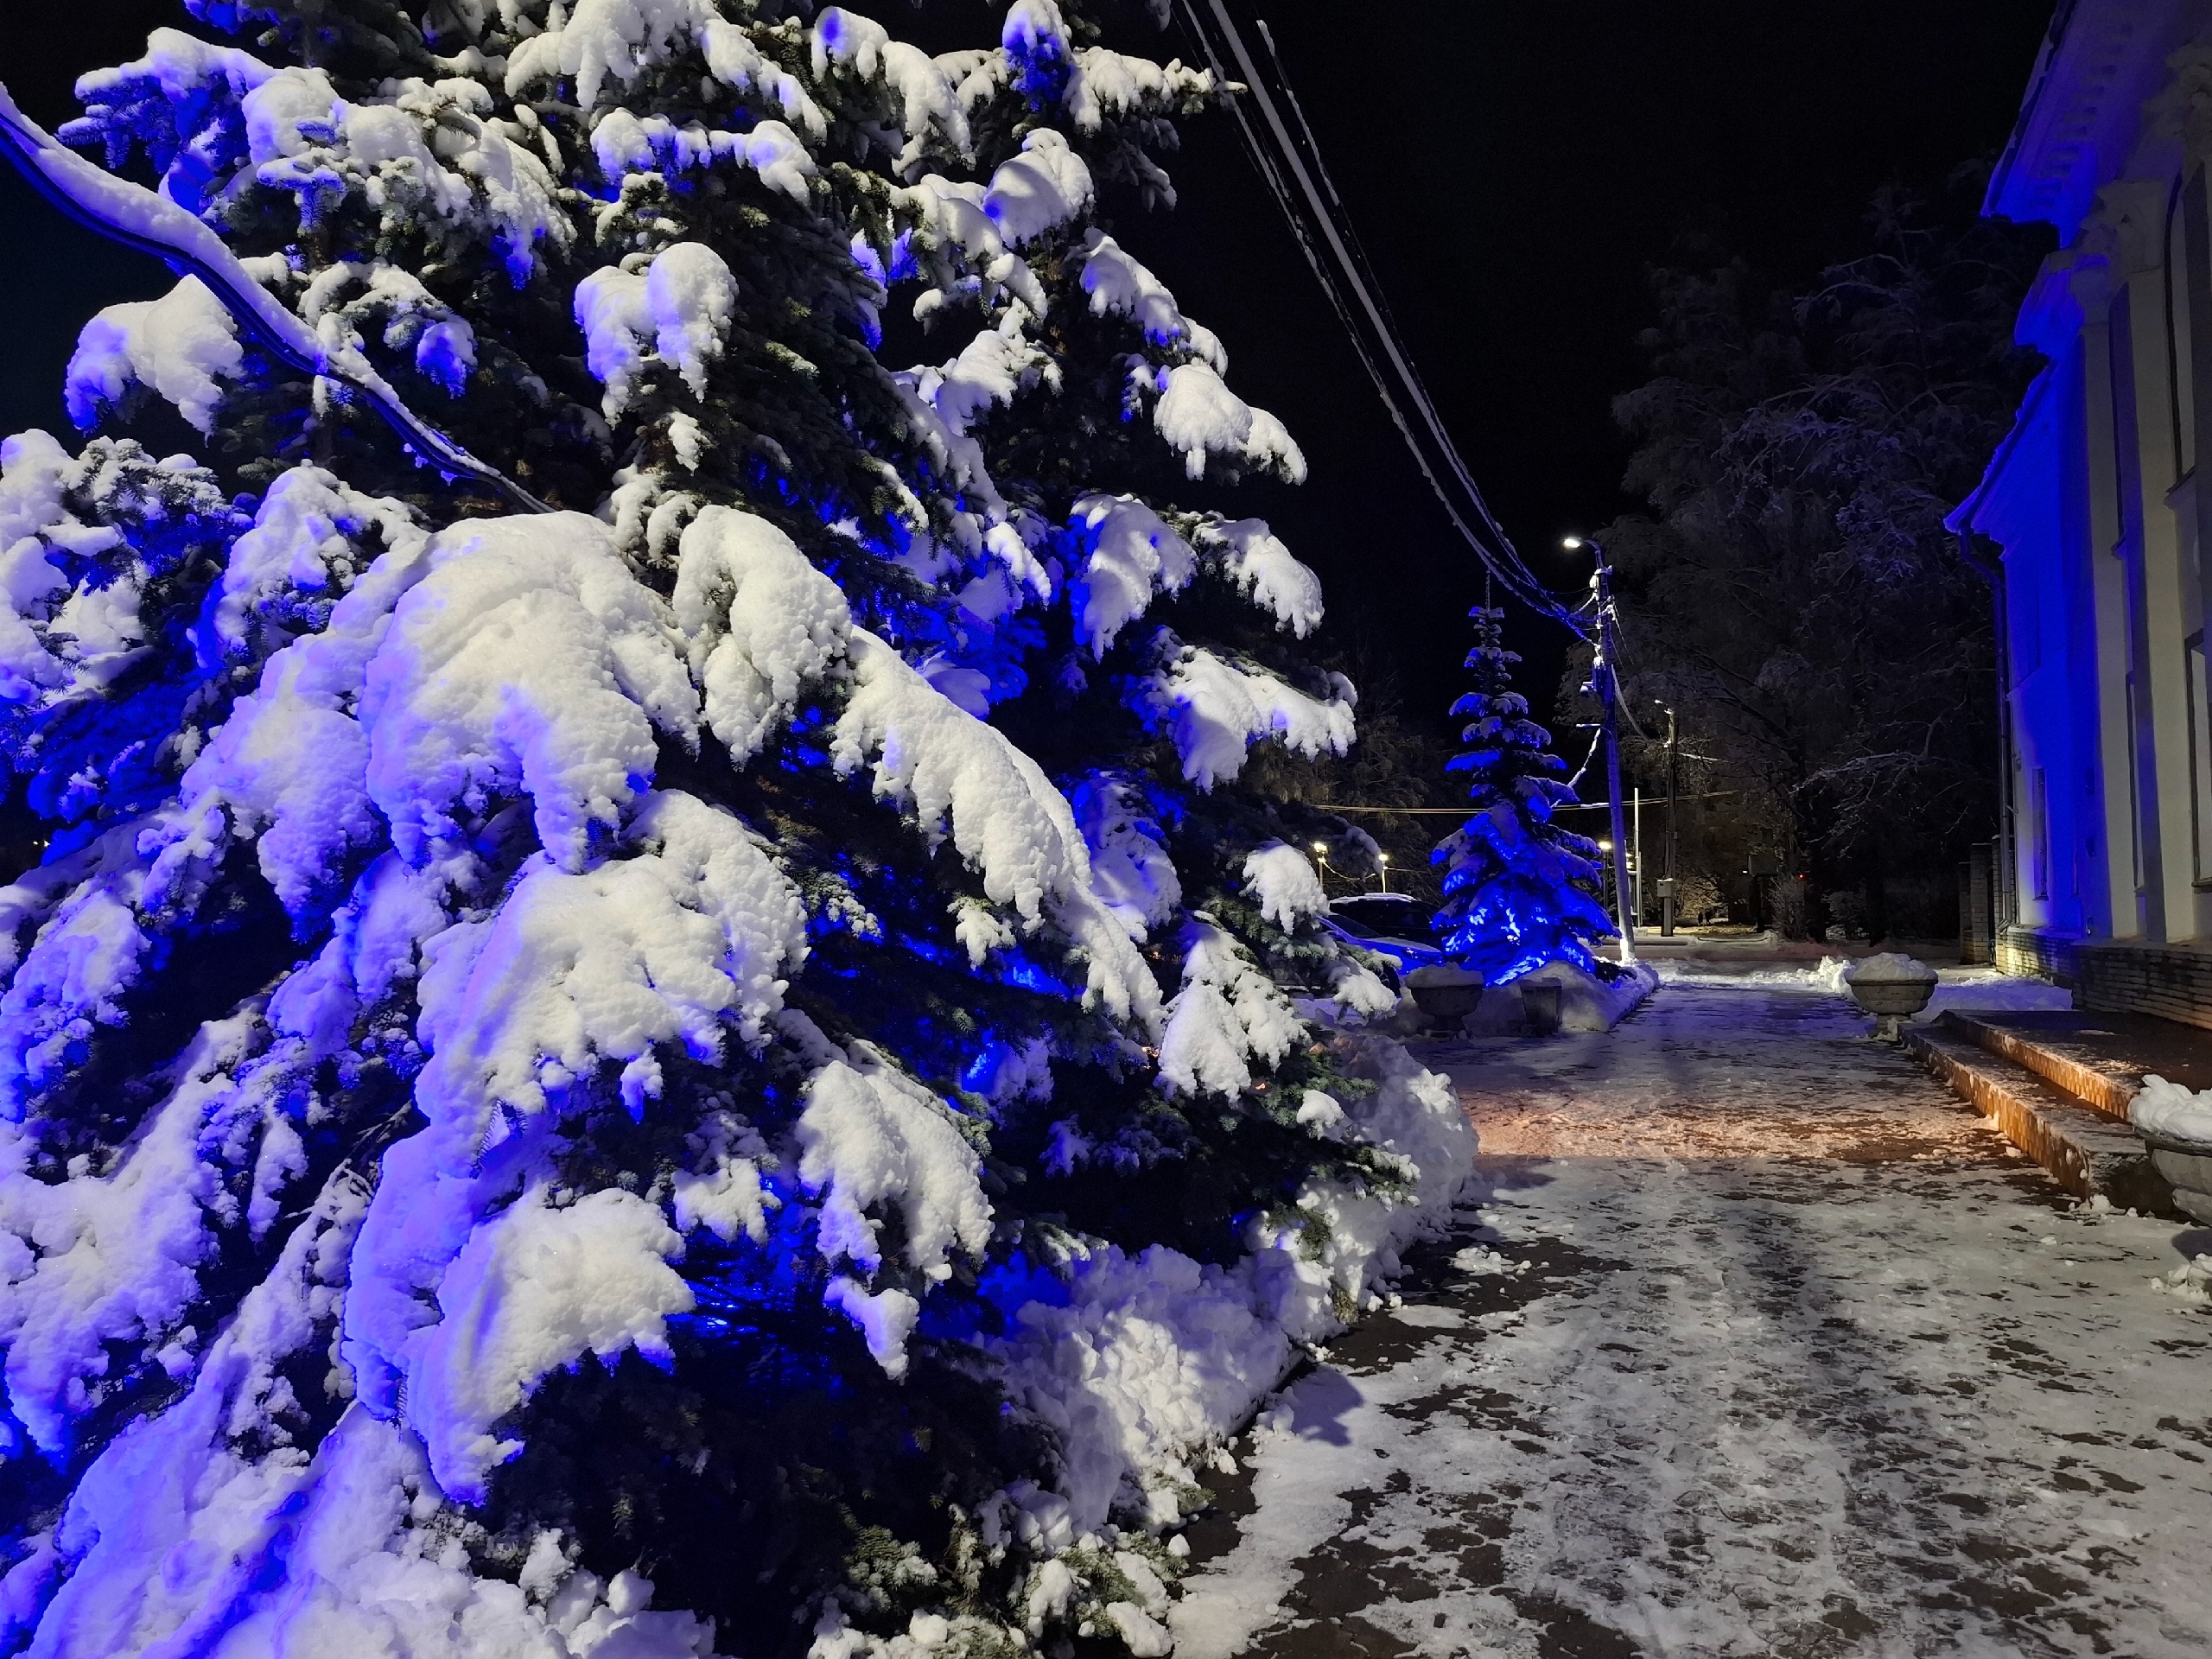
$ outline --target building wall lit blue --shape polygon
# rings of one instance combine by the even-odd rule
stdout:
[[[2068,980],[2098,980],[2097,962],[2212,938],[2212,713],[2204,671],[2205,581],[2195,500],[2200,444],[2194,413],[2212,378],[2212,278],[2208,278],[2212,124],[2193,115],[2195,87],[2212,67],[2212,0],[2078,0],[2061,9],[1986,203],[1992,214],[2053,225],[2061,239],[2022,308],[2016,333],[2050,359],[1979,488],[1948,521],[2001,559],[2005,618],[2005,838],[2000,844],[1999,963]],[[2212,1024],[2212,965],[2171,1012]]]

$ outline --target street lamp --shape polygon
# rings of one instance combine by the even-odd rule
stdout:
[[[1618,724],[1618,681],[1615,665],[1618,653],[1610,560],[1602,544],[1578,535],[1566,536],[1562,544],[1569,552],[1589,549],[1596,563],[1591,583],[1597,600],[1599,631],[1592,659],[1592,683],[1601,699],[1602,720],[1607,750],[1607,771],[1616,907],[1623,963],[1634,963],[1634,923],[1630,906]]]
[[[1378,852],[1380,891],[1385,893],[1389,893],[1388,885],[1388,877],[1390,855],[1387,851]]]
[[[1676,874],[1678,796],[1678,751],[1676,711],[1662,699],[1654,699],[1654,705],[1668,714],[1667,750],[1668,811],[1665,842],[1665,870],[1661,887],[1662,907],[1662,937],[1673,937],[1676,911]]]
[[[1326,878],[1330,869],[1327,859],[1327,842],[1317,840],[1310,844],[1318,865],[1322,883],[1322,889],[1325,899]]]

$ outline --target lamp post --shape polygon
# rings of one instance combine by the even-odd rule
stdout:
[[[1662,886],[1662,937],[1674,936],[1676,910],[1678,779],[1676,712],[1662,700],[1655,700],[1655,705],[1664,710],[1668,718],[1666,745],[1667,762],[1668,807],[1665,838],[1665,873]]]
[[[1601,544],[1580,536],[1568,536],[1562,543],[1569,551],[1588,548],[1596,561],[1591,584],[1598,601],[1599,635],[1593,654],[1592,685],[1599,693],[1607,753],[1607,771],[1616,910],[1621,940],[1621,961],[1634,963],[1634,922],[1630,912],[1626,865],[1627,836],[1624,819],[1617,709],[1618,695],[1617,671],[1618,644],[1609,558]]]
[[[1331,868],[1326,857],[1327,842],[1317,840],[1310,844],[1315,857],[1322,886],[1323,897],[1326,899],[1326,880]]]
[[[1387,851],[1378,852],[1378,869],[1381,892],[1388,894],[1388,877],[1390,855]]]

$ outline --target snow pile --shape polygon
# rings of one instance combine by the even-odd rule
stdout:
[[[1916,1019],[1931,1021],[1946,1011],[2064,1010],[2074,1007],[2073,992],[2049,982],[2032,978],[2007,976],[1987,971],[1955,974],[1947,969],[1927,1007]]]
[[[1141,790],[1134,784],[1110,777],[1096,777],[1079,783],[1070,799],[1090,855],[1093,888],[1109,912],[1138,943],[1147,939],[1149,929],[1171,918],[1180,904],[1181,885],[1159,824],[1152,820]]]
[[[2212,1306],[2212,1255],[2197,1255],[2190,1262],[2164,1274],[2152,1275],[2147,1282],[2153,1292],[2165,1296],[2182,1306],[2202,1309]]]
[[[1653,965],[1662,981],[1695,981],[1702,984],[1793,988],[1817,991],[1838,996],[1848,996],[1842,974],[1851,966],[1851,958],[1833,955],[1811,966],[1738,969],[1730,963],[1715,963],[1699,958],[1656,960]]]
[[[2212,1090],[2193,1091],[2157,1075],[2145,1076],[2141,1088],[2129,1102],[2128,1121],[2147,1139],[2212,1154]]]
[[[1200,1264],[1161,1245],[1132,1257],[1108,1246],[1072,1264],[1064,1293],[1018,1302],[1014,1330],[991,1344],[1004,1360],[1008,1395],[1059,1433],[1065,1461],[1058,1498],[1029,1497],[1024,1522],[1065,1547],[1101,1529],[1116,1500],[1134,1504],[1163,1525],[1180,1518],[1176,1489],[1193,1483],[1187,1460],[1226,1440],[1287,1372],[1304,1347],[1338,1332],[1399,1268],[1398,1252],[1445,1215],[1471,1170],[1476,1137],[1448,1081],[1420,1066],[1395,1041],[1350,1039],[1349,1071],[1376,1085],[1372,1094],[1341,1109],[1345,1138],[1376,1147],[1398,1164],[1404,1185],[1390,1194],[1326,1183],[1300,1191],[1291,1223],[1255,1223],[1253,1254],[1230,1268]]]
[[[1459,1250],[1451,1256],[1451,1266],[1455,1271],[1478,1276],[1505,1275],[1526,1273],[1531,1263],[1527,1260],[1511,1260],[1492,1248],[1471,1244]]]
[[[1306,854],[1281,842],[1272,842],[1247,854],[1242,871],[1245,892],[1257,902],[1263,915],[1288,931],[1302,918],[1326,914],[1329,906],[1318,870]]]
[[[1101,316],[1112,310],[1132,318],[1154,344],[1170,345],[1190,338],[1191,327],[1173,293],[1152,272],[1122,249],[1110,236],[1095,227],[1087,232],[1081,280],[1093,314]]]
[[[1858,981],[1931,982],[1939,978],[1936,970],[1910,955],[1886,951],[1856,960],[1840,971],[1840,981],[1846,988]]]

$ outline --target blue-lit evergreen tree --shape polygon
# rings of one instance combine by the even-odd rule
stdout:
[[[1450,771],[1468,772],[1475,811],[1466,823],[1440,843],[1432,857],[1443,869],[1444,902],[1435,923],[1447,956],[1493,985],[1507,983],[1551,962],[1562,961],[1595,975],[1605,972],[1590,944],[1616,932],[1600,902],[1601,875],[1597,843],[1554,823],[1554,813],[1575,798],[1560,777],[1565,764],[1551,749],[1549,734],[1528,717],[1528,703],[1511,686],[1511,669],[1521,658],[1503,646],[1502,608],[1478,606],[1471,613],[1478,639],[1466,661],[1476,684],[1453,704],[1452,715],[1466,718],[1462,741],[1471,746],[1449,761]]]
[[[1304,464],[1284,428],[1230,390],[1224,347],[1100,222],[1106,201],[1162,202],[1174,120],[1219,98],[1209,74],[1114,53],[1077,7],[1015,0],[994,44],[933,58],[851,11],[748,0],[188,0],[203,35],[159,30],[142,59],[81,82],[86,114],[53,142],[0,107],[49,188],[195,275],[90,321],[68,375],[80,444],[24,433],[0,450],[0,745],[43,860],[0,891],[0,1647],[91,1657],[251,1638],[287,1650],[637,1655],[1002,1655],[1086,1635],[1157,1652],[1187,1442],[1223,1428],[1365,1295],[1419,1184],[1449,1184],[1466,1131],[1447,1088],[1354,1027],[1395,999],[1326,932],[1303,823],[1236,783],[1255,744],[1340,753],[1352,738],[1351,687],[1295,658],[1320,614],[1319,583],[1266,527],[1181,499]]]

